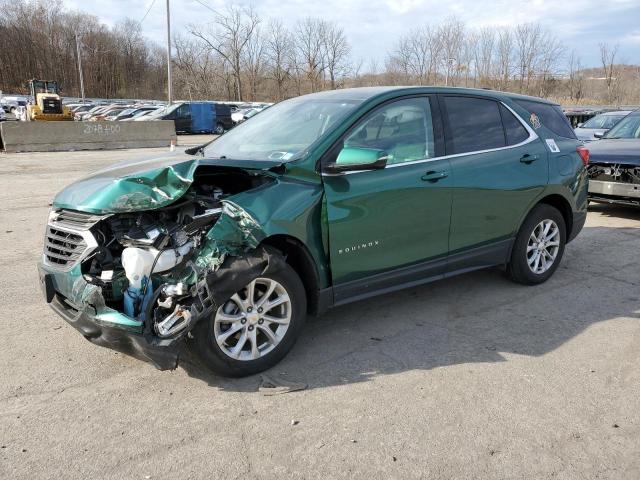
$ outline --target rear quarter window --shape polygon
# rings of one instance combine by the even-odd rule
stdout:
[[[535,114],[539,119],[542,125],[557,135],[562,137],[574,139],[577,138],[568,120],[559,106],[532,101],[524,100],[515,100],[516,103],[525,109],[531,114]]]
[[[518,144],[523,142],[529,138],[529,133],[519,120],[505,107],[500,103],[500,110],[505,131],[506,141],[509,146]]]

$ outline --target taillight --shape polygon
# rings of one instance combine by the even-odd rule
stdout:
[[[586,147],[582,146],[578,146],[576,149],[577,152],[580,156],[585,167],[589,164],[589,151]]]

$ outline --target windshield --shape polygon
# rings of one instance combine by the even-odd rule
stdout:
[[[598,115],[583,124],[582,128],[591,129],[609,129],[612,127],[626,115]]]
[[[603,138],[615,139],[619,138],[634,139],[640,138],[640,114],[633,114],[624,118],[611,129]]]
[[[34,89],[36,94],[39,93],[46,93],[57,94],[57,82],[35,81],[33,83]]]
[[[312,97],[300,97],[282,102],[267,109],[218,138],[205,149],[205,156],[231,159],[289,161],[298,158],[312,143],[329,130],[341,119],[356,108],[360,101],[335,99],[325,99]]]

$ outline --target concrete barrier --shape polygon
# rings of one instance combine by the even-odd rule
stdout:
[[[58,121],[4,122],[0,123],[0,135],[5,152],[69,151],[82,150],[135,148],[169,146],[172,140],[176,141],[175,126],[173,120],[161,120],[157,121],[131,122],[70,122]]]

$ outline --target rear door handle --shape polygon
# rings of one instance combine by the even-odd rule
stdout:
[[[539,159],[539,156],[537,155],[524,154],[520,159],[520,162],[526,164],[530,164],[535,161]]]
[[[439,170],[441,171],[429,171],[420,178],[424,181],[428,181],[432,183],[434,183],[438,181],[447,177],[448,177],[448,171],[444,170]]]

